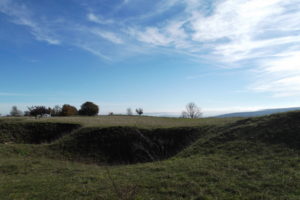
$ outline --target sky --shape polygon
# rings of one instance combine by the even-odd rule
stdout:
[[[92,101],[100,106],[100,114],[115,113],[125,113],[127,108],[135,109],[141,106],[146,114],[171,115],[180,113],[188,102],[195,102],[202,110],[205,117],[223,113],[271,108],[292,107],[300,107],[300,0],[135,0],[14,0],[0,0],[0,114],[8,114],[13,104],[26,111],[27,106],[40,105],[50,106],[68,104],[78,107],[86,101]]]

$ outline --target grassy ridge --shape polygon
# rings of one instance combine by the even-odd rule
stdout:
[[[300,112],[287,112],[289,113],[276,114],[268,116],[244,119],[221,127],[217,127],[210,130],[210,134],[207,134],[207,137],[203,137],[194,144],[189,147],[186,151],[182,152],[182,154],[191,155],[212,151],[213,152],[219,149],[229,149],[229,153],[237,150],[240,151],[244,149],[247,150],[247,146],[248,147],[256,146],[256,144],[263,143],[264,145],[268,144],[285,146],[296,150],[300,150]],[[236,145],[236,150],[230,148],[233,143],[235,147]]]
[[[175,156],[167,160],[141,164],[112,166],[88,164],[68,161],[67,157],[63,155],[58,161],[59,151],[50,150],[48,144],[39,145],[21,144],[0,144],[0,199],[50,199],[152,199],[187,199],[202,200],[225,199],[238,200],[242,199],[249,200],[263,199],[268,200],[300,200],[300,174],[299,139],[300,129],[299,125],[300,111],[258,118],[252,118],[241,121],[232,120],[233,123],[221,123],[217,126],[211,126],[202,130],[198,140],[190,146]],[[85,134],[93,139],[80,148],[87,148],[86,144],[95,141],[95,145],[102,140],[103,132],[99,133],[100,128],[87,128],[77,136],[75,132],[49,145],[55,145],[61,142],[69,141],[71,146],[75,149],[74,138],[78,142],[82,141]],[[135,131],[140,129],[127,127],[123,130]],[[94,134],[101,138],[95,139]],[[112,133],[115,138],[119,135]],[[159,135],[157,141],[162,140]],[[88,147],[88,152],[93,152]]]

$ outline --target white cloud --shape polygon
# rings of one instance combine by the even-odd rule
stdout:
[[[138,40],[142,42],[148,43],[152,45],[159,46],[166,46],[170,44],[171,42],[171,40],[169,38],[159,31],[159,29],[154,27],[149,27],[142,31],[138,31],[133,29],[129,30],[130,34],[135,37],[137,37]]]
[[[31,30],[32,35],[38,40],[42,41],[46,41],[47,43],[55,45],[60,44],[60,42],[54,35],[46,26],[45,23],[41,24],[42,23],[38,23],[34,20],[33,19],[32,14],[28,8],[23,4],[19,4],[12,2],[14,1],[6,0],[1,0],[0,3],[0,12],[1,12],[11,17],[12,17],[12,21],[16,24],[17,24],[29,27]]]
[[[137,47],[154,47],[163,52],[168,50],[187,55],[202,61],[205,58],[210,62],[225,66],[244,67],[252,67],[251,73],[254,82],[249,87],[252,91],[261,92],[270,92],[275,96],[299,95],[300,91],[296,89],[299,85],[297,80],[300,74],[299,60],[300,54],[300,0],[216,0],[211,2],[203,0],[169,0],[161,1],[153,6],[154,10],[147,10],[138,16],[130,16],[120,19],[120,23],[110,15],[110,17],[96,15],[95,9],[90,9],[84,19],[94,23],[84,24],[70,22],[67,27],[62,27],[63,33],[68,32],[73,37],[58,37],[60,31],[52,30],[45,20],[36,19],[28,8],[24,4],[18,4],[10,0],[0,0],[0,11],[11,17],[14,23],[29,27],[34,38],[53,44],[58,44],[62,42],[77,46],[102,58],[108,60],[117,51],[104,51],[108,45],[123,50],[124,46]],[[137,1],[124,0],[121,6],[117,10],[132,8]],[[103,48],[100,37],[114,44],[106,44]],[[182,7],[181,12],[169,12],[173,8],[177,8]],[[162,17],[167,13],[167,18]]]
[[[274,56],[278,57],[274,59],[270,61],[270,60],[265,61],[262,65],[266,72],[273,73],[287,73],[289,72],[294,74],[296,73],[300,73],[300,50],[298,51],[293,51],[276,55]]]
[[[290,76],[285,78],[279,79],[274,80],[269,82],[265,82],[262,84],[257,85],[259,86],[253,87],[254,91],[255,90],[263,92],[270,92],[274,94],[274,97],[279,97],[296,96],[300,96],[300,75],[296,75],[298,76]]]
[[[270,92],[277,96],[285,96],[300,95],[300,90],[295,88],[300,88],[297,79],[300,72],[299,60],[300,60],[300,0],[233,0],[215,1],[210,12],[203,12],[202,8],[205,4],[204,1],[187,0],[179,2],[174,0],[170,0],[166,2],[171,6],[175,4],[185,4],[185,11],[160,23],[159,25],[146,28],[136,28],[131,30],[139,41],[156,46],[174,48],[188,52],[192,55],[199,55],[204,51],[208,52],[207,59],[213,62],[223,63],[224,66],[235,66],[245,67],[252,66],[252,74],[255,78],[255,83],[250,86],[251,90],[259,92]]]
[[[195,12],[193,17],[191,21],[191,24],[195,32],[193,35],[194,40],[199,41],[207,41],[220,39],[224,38],[233,39],[241,39],[251,37],[254,32],[260,32],[259,27],[262,21],[264,21],[269,17],[282,11],[282,8],[278,4],[281,0],[267,0],[263,1],[259,0],[227,0],[217,5],[214,11],[214,14],[210,16],[203,16],[201,13]]]

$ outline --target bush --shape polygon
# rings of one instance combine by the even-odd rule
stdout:
[[[49,114],[51,113],[51,108],[47,108],[44,106],[31,106],[33,107],[28,107],[29,115],[32,116],[36,116],[40,115]]]
[[[85,103],[81,105],[81,110],[80,108],[79,113],[80,115],[89,116],[93,116],[98,114],[99,113],[99,109],[98,105],[97,105],[92,102],[85,102]]]
[[[77,108],[68,104],[64,104],[62,108],[61,115],[64,116],[70,116],[77,115],[78,113]]]

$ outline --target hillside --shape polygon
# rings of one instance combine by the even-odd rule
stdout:
[[[248,112],[244,112],[230,113],[217,116],[215,117],[219,118],[223,118],[240,117],[255,117],[267,115],[279,113],[291,111],[295,111],[300,110],[300,107],[294,107],[292,108],[286,108],[268,109],[263,110]]]
[[[297,200],[300,196],[300,161],[299,156],[300,148],[300,112],[290,112],[268,116],[243,119],[217,123],[218,119],[210,119],[210,123],[199,123],[192,127],[180,128],[176,126],[169,128],[156,127],[152,128],[132,127],[88,127],[65,123],[42,122],[37,123],[37,128],[31,129],[32,122],[21,120],[0,121],[0,142],[6,140],[0,146],[0,199],[120,199],[245,199],[249,200],[264,199],[280,199]],[[45,136],[55,134],[55,139],[41,140],[45,143],[22,139],[24,134],[36,137],[36,133],[29,130],[39,130],[39,134],[44,132],[42,123],[47,127],[51,127]],[[9,137],[12,133],[15,137]]]

